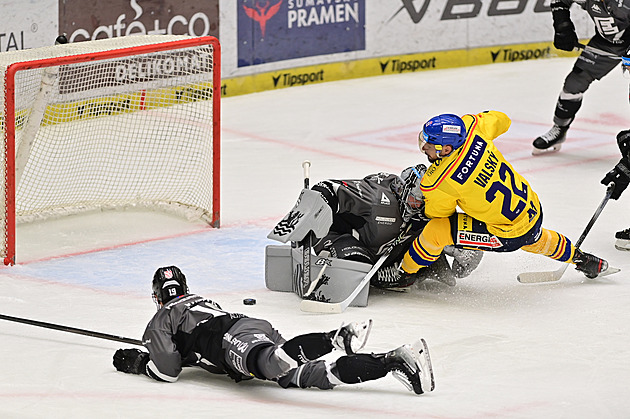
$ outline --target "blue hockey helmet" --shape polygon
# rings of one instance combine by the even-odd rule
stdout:
[[[167,267],[161,267],[155,272],[152,283],[153,298],[158,308],[167,303],[171,300],[177,297],[188,293],[188,288],[185,276],[177,266],[169,266]]]
[[[424,124],[423,128],[419,135],[419,145],[422,150],[422,143],[426,142],[434,145],[439,155],[444,145],[449,145],[456,149],[463,145],[466,139],[466,128],[463,121],[459,116],[452,114],[442,114],[432,118]]]

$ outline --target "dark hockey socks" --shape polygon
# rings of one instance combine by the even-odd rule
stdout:
[[[282,345],[282,348],[287,355],[296,361],[301,365],[309,361],[315,360],[331,352],[334,348],[327,333],[311,333],[298,336],[286,342]]]

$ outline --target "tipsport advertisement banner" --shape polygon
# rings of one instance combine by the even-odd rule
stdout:
[[[366,50],[365,29],[366,0],[237,0],[237,47],[238,51],[237,66],[244,67],[293,59],[340,53]]]

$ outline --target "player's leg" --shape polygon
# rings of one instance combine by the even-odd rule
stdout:
[[[555,231],[546,229],[541,227],[539,238],[531,244],[521,247],[522,250],[533,253],[540,254],[561,262],[576,264],[576,269],[582,272],[589,278],[595,278],[600,273],[608,268],[608,262],[598,257],[575,248],[569,239],[565,236]]]
[[[552,128],[546,133],[536,138],[533,143],[534,147],[534,154],[539,154],[548,151],[558,151],[566,138],[566,134],[577,113],[581,106],[584,93],[588,90],[593,81],[601,79],[619,64],[619,60],[601,55],[587,49],[580,54],[573,68],[565,79],[562,90],[558,98],[555,109]],[[623,56],[628,45],[613,46],[598,35],[595,35],[588,44],[592,47]]]
[[[225,361],[235,370],[247,377],[255,377],[263,379],[270,379],[283,375],[291,369],[325,355],[337,348],[352,353],[354,349],[359,350],[365,343],[371,327],[371,321],[342,324],[338,329],[325,333],[311,333],[297,336],[287,341],[280,334],[267,320],[248,318],[243,318],[230,328],[223,340],[223,348],[226,354]]]
[[[615,236],[616,240],[615,245],[616,249],[621,250],[630,251],[630,228],[623,230],[616,233]]]
[[[322,360],[307,363],[291,371],[276,381],[284,388],[295,387],[303,388],[314,387],[322,389],[331,389],[340,384],[355,384],[378,379],[384,377],[390,372],[410,390],[417,394],[421,394],[426,391],[432,391],[434,387],[432,367],[425,341],[421,340],[413,345],[405,345],[386,353],[374,354],[358,354],[341,357],[331,364]]]

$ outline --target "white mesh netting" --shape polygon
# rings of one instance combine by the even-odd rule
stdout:
[[[2,135],[5,139],[4,163],[10,162],[6,153],[12,130],[5,123],[8,108],[13,107],[15,114],[15,167],[7,170],[16,172],[15,211],[17,223],[91,210],[141,206],[176,212],[190,219],[200,218],[211,224],[219,222],[213,216],[213,186],[215,150],[213,146],[217,130],[213,130],[213,99],[218,100],[213,93],[214,47],[208,44],[189,46],[191,38],[178,36],[136,36],[63,45],[0,54],[0,70],[2,75],[1,104],[4,111],[1,123]],[[6,97],[7,69],[12,63],[51,59],[46,67],[20,70],[15,73],[15,96]],[[89,53],[90,61],[56,65],[61,58]],[[136,51],[146,45],[159,45],[176,40],[164,51]],[[3,182],[3,208],[6,215],[7,198],[12,192]],[[122,48],[130,50],[128,55],[110,59]]]

